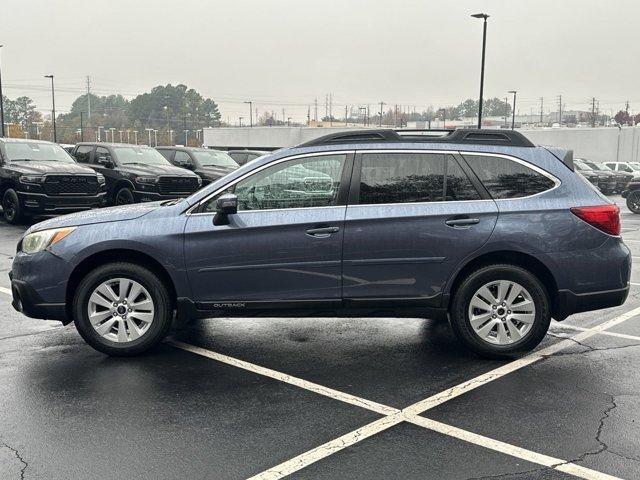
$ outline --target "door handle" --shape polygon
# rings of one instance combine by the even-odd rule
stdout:
[[[474,225],[479,223],[481,221],[477,218],[463,217],[459,217],[457,218],[452,218],[445,221],[445,224],[452,227],[461,227]]]
[[[322,237],[326,237],[330,235],[339,231],[339,227],[317,227],[319,228],[314,228],[306,230],[306,234],[311,236]]]

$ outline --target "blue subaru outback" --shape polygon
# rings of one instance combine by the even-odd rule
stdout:
[[[329,135],[252,161],[185,199],[97,210],[64,216],[33,225],[19,242],[11,274],[14,307],[30,317],[74,321],[79,333],[93,348],[111,355],[136,355],[159,343],[175,321],[222,316],[378,316],[447,318],[460,341],[478,354],[493,357],[516,356],[533,349],[547,333],[551,318],[562,320],[573,313],[621,305],[628,295],[631,261],[630,252],[620,237],[619,209],[574,171],[571,151],[536,146],[518,132],[466,130],[446,132],[377,130],[361,130]]]

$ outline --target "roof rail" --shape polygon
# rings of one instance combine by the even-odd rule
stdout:
[[[446,130],[431,130],[409,129],[405,130],[383,129],[368,129],[366,130],[352,130],[329,134],[298,145],[298,147],[305,147],[342,144],[375,143],[444,143],[467,144],[496,145],[526,147],[535,147],[533,143],[520,133],[512,130],[486,130],[468,129]]]

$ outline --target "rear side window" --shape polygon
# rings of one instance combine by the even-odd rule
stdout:
[[[555,182],[546,176],[520,163],[506,158],[481,155],[465,155],[465,159],[494,199],[507,199],[524,197],[534,195],[555,187]]]
[[[359,204],[414,203],[471,200],[479,200],[480,196],[462,169],[451,155],[444,154],[396,153],[388,153],[362,154],[362,162],[359,197]]]
[[[83,163],[90,163],[90,156],[92,149],[93,151],[93,146],[89,145],[79,145],[76,150],[74,156],[78,162]]]

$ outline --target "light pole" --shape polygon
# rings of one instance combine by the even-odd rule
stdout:
[[[185,146],[188,146],[188,134],[189,130],[187,129],[185,129],[184,132],[185,142]]]
[[[154,146],[157,147],[158,145],[157,136],[158,130],[153,129],[155,130],[153,130],[154,134]]]
[[[148,133],[148,144],[150,147],[152,146],[151,141],[151,133],[153,130],[153,128],[147,128],[145,129]]]
[[[43,76],[46,78],[50,78],[51,82],[52,102],[52,114],[53,134],[53,140],[56,144],[57,142],[56,122],[55,107],[55,101],[54,80],[54,76],[55,75],[51,74],[47,75]]]
[[[113,143],[115,142],[115,138],[114,133],[115,135],[115,129],[114,127],[110,127],[109,129],[111,132],[111,142]]]
[[[252,110],[253,101],[245,101],[244,103],[249,105],[250,112],[250,127],[254,126],[253,125],[252,116],[253,113]]]
[[[0,137],[5,137],[4,118],[3,97],[2,91],[1,70],[1,65],[0,68]],[[3,46],[4,45],[0,45],[0,50]]]
[[[515,126],[515,115],[516,103],[516,99],[517,91],[516,92],[515,90],[507,92],[513,94],[513,103],[512,118],[512,122],[511,129],[514,130]]]
[[[240,116],[239,119],[239,127],[242,127],[243,125],[243,118],[245,117]]]
[[[134,130],[134,140],[136,145],[138,145],[138,131],[136,130]]]
[[[482,120],[483,98],[484,76],[485,61],[486,43],[487,21],[489,15],[482,13],[470,15],[475,18],[483,19],[483,31],[482,52],[481,65],[480,88],[479,100],[478,121],[478,129],[482,129]]]

